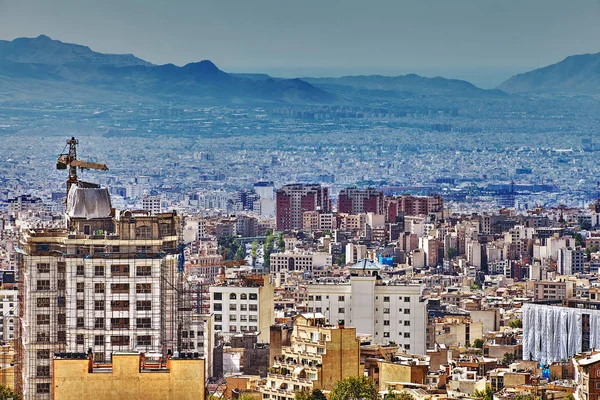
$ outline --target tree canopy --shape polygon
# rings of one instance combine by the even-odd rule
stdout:
[[[372,381],[367,376],[360,376],[358,377],[348,377],[338,382],[330,394],[330,400],[378,400],[378,393]]]
[[[0,384],[0,400],[6,400],[11,399],[18,400],[22,400],[22,395],[17,393],[12,390],[7,386],[2,384]]]

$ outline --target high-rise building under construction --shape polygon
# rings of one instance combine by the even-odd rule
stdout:
[[[76,180],[68,183],[69,189],[66,210],[66,227],[62,229],[32,229],[22,233],[19,251],[20,342],[17,347],[17,389],[22,391],[25,399],[40,399],[51,398],[52,388],[51,365],[54,353],[91,353],[95,364],[109,363],[113,352],[134,351],[159,354],[166,358],[168,352],[195,348],[186,341],[201,335],[196,326],[191,336],[187,330],[192,321],[191,314],[192,307],[187,302],[183,287],[180,217],[174,212],[153,215],[147,211],[117,211],[111,207],[110,196],[106,188]]]

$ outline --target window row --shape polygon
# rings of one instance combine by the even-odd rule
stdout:
[[[241,300],[256,300],[258,299],[258,295],[257,293],[253,293],[247,294],[242,292],[239,296],[240,301]],[[214,294],[213,292],[213,300],[218,301],[224,300],[223,299],[223,293],[219,292],[215,292]],[[229,299],[232,300],[237,300],[238,295],[235,293],[230,293],[229,295]]]

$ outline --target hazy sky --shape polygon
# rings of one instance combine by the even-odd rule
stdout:
[[[142,0],[0,0],[0,39],[11,39],[22,36],[33,37],[42,33],[59,40],[84,44],[100,52],[132,53],[151,62],[183,64],[209,58],[225,71],[259,71],[301,75],[321,72],[326,75],[350,73],[387,73],[465,71],[480,73],[487,71],[514,71],[556,62],[571,54],[600,52],[600,0]]]

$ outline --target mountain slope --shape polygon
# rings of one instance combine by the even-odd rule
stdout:
[[[280,102],[285,103],[326,103],[335,98],[332,94],[299,80],[251,79],[226,73],[207,60],[179,67],[172,64],[155,65],[130,55],[118,55],[97,53],[84,46],[63,43],[43,36],[32,39],[22,38],[11,41],[0,41],[0,100],[18,99],[89,100],[100,101],[118,96],[140,99],[178,101],[232,103]]]
[[[362,76],[347,76],[339,78],[301,78],[314,85],[334,92],[336,87],[340,90],[343,88],[351,88],[356,91],[381,92],[393,92],[402,93],[406,95],[429,96],[472,97],[499,97],[507,95],[499,90],[487,90],[479,88],[472,84],[466,81],[454,79],[448,79],[440,77],[430,78],[424,77],[414,74],[405,75],[392,77],[379,75]]]
[[[541,68],[511,77],[499,86],[499,89],[515,93],[546,93],[579,94],[595,95],[600,94],[600,53],[569,56],[560,62]]]

